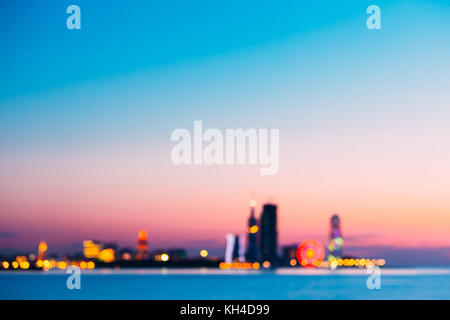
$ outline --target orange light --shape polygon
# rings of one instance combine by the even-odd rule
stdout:
[[[19,264],[21,269],[25,269],[25,270],[29,268],[29,266],[30,266],[28,261],[21,261]]]
[[[249,233],[253,234],[257,233],[259,229],[257,225],[254,225],[249,228]]]
[[[98,258],[100,260],[104,262],[109,263],[113,262],[115,258],[115,253],[114,249],[108,248],[109,249],[104,249],[100,251]]]
[[[264,261],[263,263],[263,267],[265,268],[269,268],[271,265],[272,264],[268,261]]]
[[[95,267],[95,263],[93,261],[89,261],[87,264],[87,268],[90,269],[94,269]]]
[[[291,267],[292,266],[296,266],[297,264],[297,260],[295,259],[291,259],[290,262]]]
[[[87,241],[83,241],[83,245],[84,249],[83,251],[85,258],[89,259],[98,258],[100,253],[101,247],[101,245],[91,240],[85,240]]]
[[[144,241],[147,240],[147,232],[144,230],[140,230],[138,234],[138,240]]]
[[[12,264],[13,268],[16,269],[17,269],[19,265],[17,261],[13,261]]]
[[[64,261],[60,261],[56,263],[57,268],[60,269],[66,269],[67,265]]]
[[[256,262],[254,263],[253,263],[252,267],[254,268],[252,269],[258,270],[260,267],[260,263]]]
[[[312,259],[315,255],[315,250],[311,248],[309,250],[308,248],[306,252],[306,256],[308,259]]]
[[[124,254],[123,252],[122,259],[125,260],[131,260],[131,254],[127,252],[125,252]]]
[[[231,268],[231,264],[223,262],[222,261],[219,265],[219,268],[222,269],[229,269]]]
[[[85,261],[81,261],[79,265],[80,267],[80,268],[84,269],[87,268],[87,263]]]
[[[48,247],[46,243],[47,242],[42,241],[39,243],[39,247],[38,248],[41,253],[42,251],[42,253],[47,251]]]
[[[25,256],[18,256],[17,255],[16,260],[20,265],[20,262],[27,261],[27,257]]]
[[[315,240],[309,239],[299,244],[296,251],[296,255],[297,259],[303,267],[312,268],[317,267],[323,260],[325,256],[325,251],[323,245],[319,242]]]

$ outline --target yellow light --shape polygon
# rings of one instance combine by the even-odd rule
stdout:
[[[80,264],[80,268],[84,269],[87,268],[87,263],[85,261],[81,261]]]
[[[13,261],[12,264],[13,268],[16,269],[17,269],[19,265],[17,261]]]
[[[366,260],[364,259],[360,259],[359,262],[360,265],[363,266],[366,264]]]
[[[104,249],[100,251],[98,258],[100,260],[107,263],[113,262],[115,258],[115,253],[114,249],[108,248],[110,249]]]
[[[58,267],[56,268],[62,269],[66,269],[67,265],[64,261],[59,261],[60,262],[57,262],[56,266]]]
[[[161,255],[161,260],[165,262],[169,260],[169,255],[165,253],[164,253],[162,254]]]
[[[94,269],[95,267],[95,263],[93,261],[89,261],[87,264],[87,268],[90,269]]]
[[[252,267],[254,268],[252,269],[258,270],[260,268],[260,264],[258,262],[254,262],[256,263],[253,263]]]
[[[9,267],[9,262],[5,261],[3,261],[2,265],[4,269],[8,269]]]
[[[311,248],[309,249],[307,249],[306,253],[306,257],[310,259],[314,257],[315,255],[315,250]]]
[[[206,250],[201,250],[200,253],[201,257],[205,257],[204,258],[208,256],[208,251]]]
[[[355,264],[355,260],[354,259],[350,259],[349,262],[349,266],[353,266]]]
[[[29,267],[30,266],[28,261],[21,261],[19,264],[21,269],[28,269]]]
[[[342,266],[344,264],[344,260],[342,259],[338,259],[338,266]]]
[[[87,241],[83,241],[83,245],[84,249],[83,251],[85,258],[89,259],[98,258],[100,253],[101,248],[100,244],[94,243],[94,242],[90,240],[85,240]]]
[[[249,228],[249,233],[250,233],[254,234],[258,232],[259,229],[257,225],[254,225]]]
[[[255,207],[256,205],[256,201],[254,200],[252,200],[249,202],[250,206],[251,207]]]
[[[333,259],[330,264],[330,268],[332,269],[336,269],[336,268],[338,265],[338,261],[335,259]]]
[[[306,259],[302,259],[301,264],[301,265],[305,267],[308,263]]]
[[[263,267],[265,268],[269,268],[271,265],[272,264],[268,261],[264,261],[263,263]]]
[[[297,260],[295,259],[291,259],[290,262],[291,267],[292,266],[296,266],[297,264]]]
[[[44,260],[43,263],[43,267],[47,269],[50,268],[51,264],[49,260]]]

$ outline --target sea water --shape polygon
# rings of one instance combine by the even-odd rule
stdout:
[[[364,269],[336,270],[310,270],[291,268],[272,271],[238,271],[207,269],[165,269],[97,270],[81,271],[81,289],[68,290],[66,283],[70,275],[62,271],[34,272],[0,272],[0,299],[203,299],[446,299],[450,299],[450,268],[435,268],[381,269],[381,289],[368,289],[367,279],[370,275]]]

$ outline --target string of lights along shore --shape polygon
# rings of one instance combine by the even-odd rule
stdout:
[[[365,258],[346,255],[344,251],[344,240],[341,230],[341,218],[336,214],[331,215],[330,224],[329,243],[324,247],[319,241],[312,239],[302,239],[297,243],[279,248],[278,241],[278,229],[277,222],[278,208],[276,204],[270,203],[263,204],[259,218],[256,213],[258,204],[253,200],[249,201],[250,213],[247,222],[247,234],[241,234],[229,233],[225,235],[224,258],[211,255],[206,247],[200,250],[197,256],[188,256],[184,248],[151,249],[146,230],[139,230],[135,248],[119,248],[115,242],[104,242],[90,239],[82,242],[82,252],[60,256],[49,254],[49,245],[44,241],[39,242],[37,253],[20,254],[4,258],[0,265],[0,271],[6,271],[65,269],[70,266],[77,266],[83,269],[106,268],[132,268],[201,267],[226,269],[267,270],[280,267],[333,269],[353,267],[360,268],[385,265],[385,260],[373,257]]]

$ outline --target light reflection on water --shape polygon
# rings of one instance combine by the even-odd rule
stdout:
[[[282,268],[272,271],[226,270],[198,268],[194,269],[123,269],[119,270],[105,269],[82,271],[81,280],[81,290],[67,290],[66,280],[69,275],[62,271],[36,272],[0,272],[0,299],[450,299],[450,268],[382,268],[381,273],[381,290],[369,290],[366,285],[366,281],[369,276],[364,269],[320,270],[311,270],[295,268]]]

